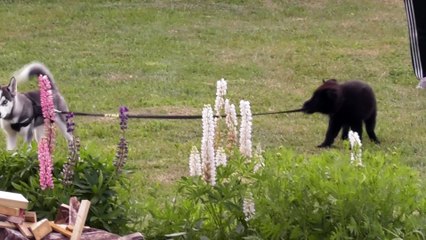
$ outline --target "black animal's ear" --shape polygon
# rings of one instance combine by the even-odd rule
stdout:
[[[337,80],[335,79],[329,79],[327,80],[324,79],[322,80],[323,82],[324,83],[328,82],[337,83]]]
[[[8,87],[7,87],[11,94],[11,95],[15,96],[17,91],[17,82],[15,78],[13,76],[10,80]]]

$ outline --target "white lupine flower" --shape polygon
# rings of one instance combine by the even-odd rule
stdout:
[[[234,127],[238,125],[238,121],[236,111],[235,105],[230,103],[229,99],[226,99],[225,102],[225,108],[226,120],[226,124],[229,126],[234,126]]]
[[[201,155],[203,172],[203,176],[204,180],[208,182],[212,185],[216,185],[216,170],[214,152],[215,127],[215,121],[214,123],[213,113],[212,109],[210,105],[205,105],[202,113],[203,133],[201,147]]]
[[[221,80],[217,81],[217,88],[215,104],[215,111],[217,116],[219,116],[222,114],[220,113],[224,106],[224,98],[222,98],[226,95],[227,91],[227,84],[226,80],[222,78]]]
[[[257,162],[254,167],[254,173],[255,173],[260,169],[264,167],[265,165],[264,161],[265,161],[262,155],[263,150],[262,150],[260,146],[257,146],[256,149],[255,154],[255,158]]]
[[[225,151],[222,147],[219,147],[216,152],[216,157],[215,155],[216,161],[216,166],[222,166],[220,165],[226,166],[227,162],[227,157]]]
[[[235,106],[234,104],[230,104],[229,99],[225,99],[225,112],[226,116],[225,121],[227,126],[228,134],[228,142],[232,145],[237,143],[238,131],[237,132],[238,121]]]
[[[201,160],[200,154],[197,148],[198,147],[193,146],[190,153],[189,162],[190,176],[201,176],[202,173]]]
[[[359,166],[363,166],[362,159],[362,144],[359,136],[358,133],[351,130],[350,129],[348,137],[349,139],[351,150],[351,154],[350,159],[351,157],[351,163],[354,163]]]
[[[247,101],[241,100],[240,103],[241,122],[240,129],[240,153],[249,158],[253,157],[252,156],[252,143],[251,139],[252,127],[252,115],[250,107],[250,103]]]
[[[250,193],[248,197],[244,198],[243,203],[243,212],[245,216],[245,220],[248,221],[254,216],[255,212],[255,205],[252,194]]]

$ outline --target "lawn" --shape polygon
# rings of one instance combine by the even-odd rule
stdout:
[[[402,1],[393,0],[373,1],[326,0],[246,1],[242,0],[202,1],[189,0],[185,1],[1,1],[0,6],[0,68],[1,85],[7,84],[14,71],[30,61],[41,61],[50,68],[62,93],[73,111],[100,113],[118,113],[119,105],[127,106],[132,114],[142,113],[163,114],[200,114],[204,104],[214,104],[217,79],[225,78],[228,83],[228,97],[237,105],[241,98],[250,101],[253,113],[299,108],[323,79],[334,78],[340,80],[361,79],[369,83],[375,91],[378,103],[377,135],[383,144],[377,146],[366,139],[363,148],[368,151],[401,152],[405,163],[424,172],[423,158],[426,154],[425,93],[415,88],[417,81],[412,71],[404,6]],[[137,120],[131,119],[127,135],[129,146],[129,165],[134,167],[133,183],[136,189],[136,198],[144,193],[145,187],[160,185],[166,195],[177,179],[188,174],[188,156],[193,145],[200,146],[201,132],[201,120]],[[315,148],[323,139],[327,125],[326,117],[319,115],[290,114],[254,117],[253,142],[265,149],[274,149],[284,146],[303,154],[315,155],[325,151],[348,151],[339,139],[331,150]],[[83,147],[102,156],[113,156],[118,142],[119,124],[118,119],[77,117],[75,121]],[[58,159],[66,156],[65,142],[61,138],[55,152]],[[37,86],[34,81],[18,87],[23,91]],[[5,141],[0,139],[0,150],[5,148]]]

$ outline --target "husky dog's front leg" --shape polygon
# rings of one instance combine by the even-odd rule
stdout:
[[[7,141],[7,150],[10,151],[14,150],[16,149],[17,139],[17,133],[15,132],[8,132],[7,135],[6,139]]]
[[[16,149],[17,141],[17,136],[18,132],[12,129],[9,123],[2,119],[0,119],[0,125],[4,132],[6,136],[6,150],[11,151],[15,150]]]

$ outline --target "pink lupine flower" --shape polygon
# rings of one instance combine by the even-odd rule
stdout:
[[[250,107],[250,103],[247,101],[241,100],[240,103],[241,122],[240,129],[240,150],[241,154],[249,158],[253,157],[252,156],[252,140],[251,142],[252,135],[251,137],[252,129],[252,115]]]
[[[51,83],[46,75],[40,75],[38,79],[39,88],[40,92],[40,99],[44,121],[44,125],[45,131],[44,133],[48,140],[50,152],[52,154],[54,146],[55,134],[53,124],[55,120],[55,115],[56,117],[51,87]]]
[[[216,185],[216,170],[214,152],[215,127],[215,121],[214,123],[213,113],[212,109],[210,105],[205,105],[202,113],[203,133],[201,147],[201,155],[203,171],[203,176],[204,180],[212,185]]]
[[[40,181],[40,185],[42,190],[49,188],[53,189],[54,186],[52,177],[52,173],[53,165],[50,151],[48,139],[44,136],[39,143],[38,146],[38,155],[39,163],[40,171],[39,169]]]
[[[40,185],[43,190],[47,188],[53,188],[52,169],[53,171],[52,154],[54,146],[55,134],[53,126],[55,119],[55,111],[52,94],[51,85],[49,80],[47,76],[40,75],[38,79],[38,83],[40,92],[40,99],[43,117],[44,119],[44,126],[45,130],[44,135],[41,139],[38,146],[38,154],[40,169]]]
[[[42,109],[43,116],[45,120],[49,120],[53,122],[54,122],[55,118],[55,112],[52,94],[51,85],[49,80],[47,76],[45,75],[40,75],[38,79],[39,81],[40,98]]]

